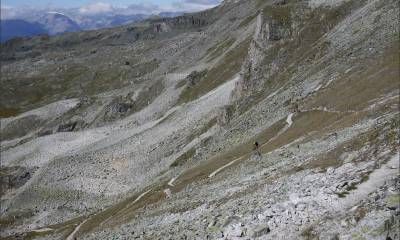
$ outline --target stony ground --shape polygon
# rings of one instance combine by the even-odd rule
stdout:
[[[399,78],[398,3],[392,0],[332,1],[326,0],[298,1],[224,0],[216,9],[172,19],[157,19],[119,28],[70,34],[49,38],[17,39],[1,45],[1,90],[5,93],[1,98],[1,239],[377,239],[400,239],[399,226]],[[260,143],[255,151],[254,142]]]

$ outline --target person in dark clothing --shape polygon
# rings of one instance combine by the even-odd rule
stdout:
[[[259,151],[259,147],[260,147],[258,142],[256,141],[254,144],[253,150],[256,155],[260,157],[261,157],[261,153]]]

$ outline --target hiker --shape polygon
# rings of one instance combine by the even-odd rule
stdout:
[[[338,133],[336,131],[334,134],[335,139],[338,140]]]
[[[259,157],[261,157],[261,153],[259,151],[259,143],[256,141],[254,144],[253,150],[255,154]]]
[[[293,103],[291,107],[292,112],[296,113],[300,112],[299,105],[297,103]]]

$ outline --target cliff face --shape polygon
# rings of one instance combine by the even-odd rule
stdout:
[[[356,1],[232,0],[206,11],[173,18],[153,19],[118,28],[65,34],[59,36],[12,40],[1,45],[1,175],[1,236],[10,238],[77,239],[254,239],[367,239],[398,238],[399,186],[398,165],[399,42],[398,36],[399,6],[395,0]]]

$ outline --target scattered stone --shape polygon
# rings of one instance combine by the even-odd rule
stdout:
[[[64,124],[59,125],[57,131],[58,132],[73,132],[77,126],[78,122],[76,120],[75,122],[71,122]]]
[[[259,225],[252,230],[251,237],[256,238],[263,236],[267,234],[271,231],[268,225],[266,224],[263,224]]]

